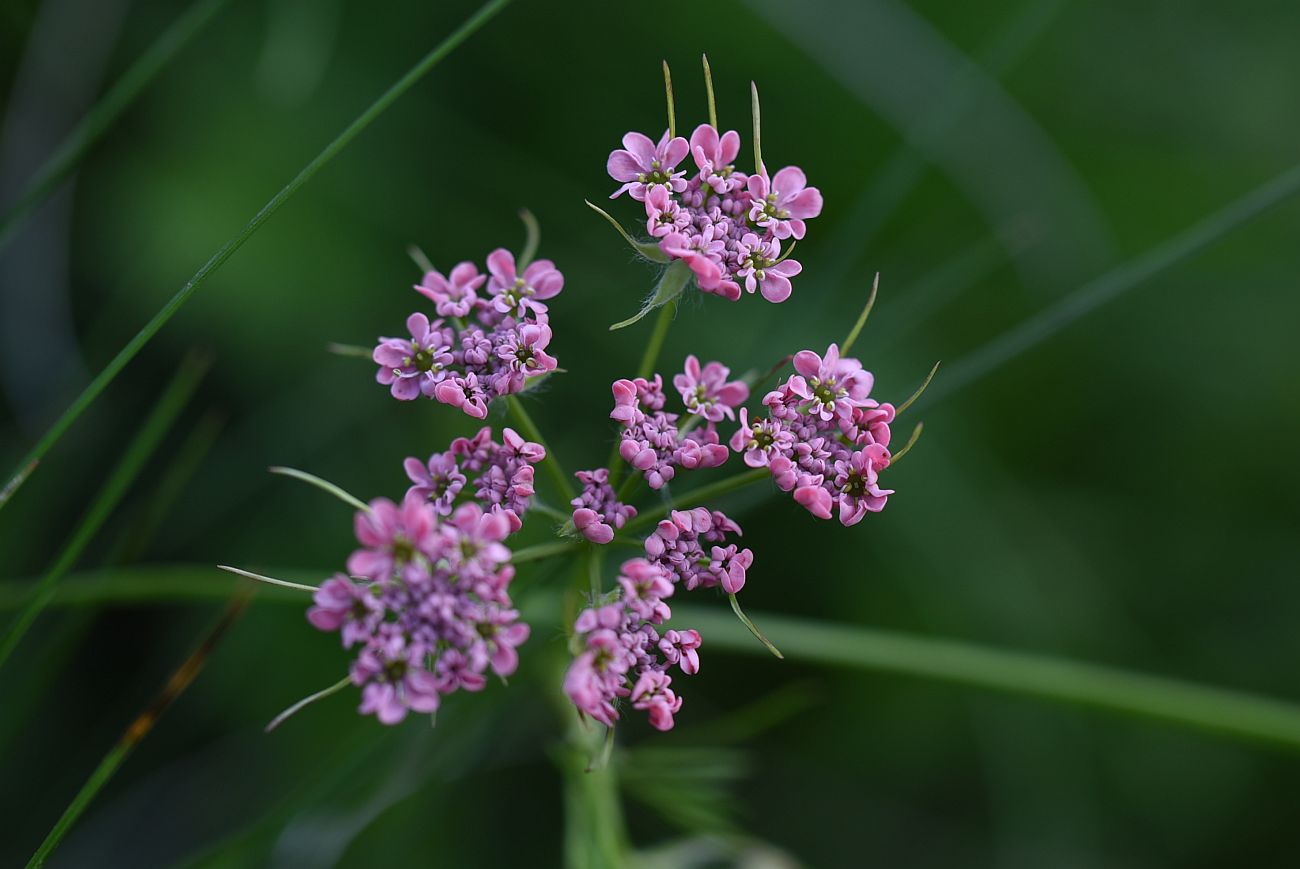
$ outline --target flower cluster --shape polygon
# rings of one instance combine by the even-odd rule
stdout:
[[[720,587],[728,594],[734,594],[742,589],[746,580],[746,571],[753,563],[753,553],[748,548],[742,549],[726,540],[729,534],[742,535],[740,526],[721,512],[699,507],[683,511],[672,510],[668,519],[660,521],[654,532],[644,540],[644,546],[648,559],[663,568],[675,584],[683,584],[688,591],[698,588]]]
[[[593,470],[576,472],[575,476],[583,485],[582,493],[570,502],[574,509],[572,519],[575,528],[588,540],[597,544],[607,544],[613,539],[615,530],[623,527],[625,523],[637,515],[636,508],[619,502],[616,494],[609,482],[609,471],[605,467]]]
[[[422,395],[461,409],[470,416],[482,420],[493,397],[520,392],[528,379],[555,370],[557,360],[546,352],[552,337],[545,300],[556,296],[563,288],[564,278],[549,259],[532,262],[519,275],[514,256],[506,249],[496,249],[487,258],[488,275],[480,274],[473,262],[458,263],[447,277],[435,270],[427,272],[415,289],[434,303],[437,318],[431,321],[425,313],[412,313],[406,323],[410,338],[381,338],[371,357],[379,366],[376,377],[397,399],[412,400]]]
[[[698,672],[700,636],[695,630],[665,630],[661,636],[656,627],[672,616],[666,600],[673,595],[674,585],[662,567],[644,559],[634,559],[623,563],[618,581],[621,590],[616,601],[584,610],[577,618],[574,628],[579,651],[565,675],[564,689],[579,711],[610,727],[620,716],[615,704],[623,698],[629,699],[633,708],[647,712],[651,725],[662,731],[673,728],[673,715],[681,709],[682,701],[671,689],[672,679],[667,670],[674,665],[687,675]]]
[[[339,631],[344,648],[359,647],[350,671],[351,682],[363,689],[359,712],[374,715],[386,725],[401,722],[409,712],[433,713],[442,696],[458,690],[477,691],[484,687],[488,669],[502,677],[512,674],[518,665],[517,647],[527,639],[530,630],[513,607],[507,590],[514,574],[510,551],[502,542],[513,530],[506,514],[484,511],[476,502],[461,505],[444,518],[427,498],[410,493],[400,505],[378,498],[355,518],[355,533],[361,547],[348,558],[346,574],[338,574],[318,588],[307,619],[321,631]]]
[[[730,370],[716,361],[701,367],[696,356],[688,356],[683,373],[675,376],[673,381],[692,420],[679,424],[679,415],[664,411],[665,399],[662,377],[656,373],[652,381],[639,377],[633,380],[621,379],[611,384],[615,405],[610,417],[623,425],[618,453],[634,468],[642,472],[651,488],[658,489],[674,478],[678,466],[687,470],[716,467],[724,463],[729,455],[716,430],[717,420],[734,418],[734,409],[748,398],[749,388],[741,381],[726,381]]]
[[[829,520],[834,512],[845,527],[858,523],[867,512],[880,512],[893,491],[879,487],[879,473],[890,464],[890,426],[895,414],[894,406],[869,399],[874,380],[857,359],[840,357],[837,345],[831,344],[823,357],[807,349],[793,356],[796,373],[762,399],[769,416],[751,421],[747,409],[740,410],[740,427],[729,441],[732,449],[743,454],[745,463],[752,467],[769,467],[776,484],[816,517]]]
[[[758,290],[768,302],[784,302],[791,294],[790,279],[802,271],[799,262],[782,255],[782,242],[804,238],[806,220],[821,214],[823,197],[817,188],[808,187],[805,174],[798,167],[787,167],[770,176],[761,164],[748,176],[733,166],[740,149],[740,135],[733,130],[722,134],[711,124],[700,124],[688,140],[665,132],[657,143],[642,133],[629,132],[607,160],[607,172],[621,185],[610,198],[626,193],[645,205],[647,231],[667,258],[685,261],[701,290],[735,301],[743,289],[751,294]],[[678,167],[689,154],[697,170],[689,179]]]
[[[411,456],[404,461],[404,468],[412,484],[407,493],[430,503],[439,516],[450,515],[459,496],[470,496],[487,511],[502,513],[511,524],[511,530],[517,530],[534,494],[534,466],[547,456],[541,444],[526,441],[511,428],[504,427],[500,444],[494,441],[491,427],[485,426],[472,438],[456,438],[445,452],[432,454],[425,462]]]

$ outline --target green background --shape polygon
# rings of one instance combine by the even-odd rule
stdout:
[[[434,70],[255,235],[104,394],[0,517],[5,599],[48,564],[180,360],[195,347],[212,353],[212,371],[139,483],[79,566],[181,565],[191,578],[217,562],[322,575],[341,566],[352,545],[348,508],[264,469],[275,463],[307,468],[364,497],[402,493],[401,458],[439,450],[474,422],[435,402],[396,403],[374,382],[371,364],[325,353],[328,341],[368,344],[418,307],[406,245],[417,242],[440,265],[523,243],[516,209],[530,207],[567,286],[552,306],[553,349],[564,369],[528,407],[569,470],[601,465],[613,438],[608,382],[633,373],[650,321],[613,334],[605,326],[632,313],[655,277],[582,202],[608,195],[605,158],[625,130],[662,130],[661,58],[673,64],[682,128],[705,118],[699,53],[710,53],[722,126],[748,133],[748,81],[762,89],[766,163],[801,165],[827,202],[797,253],[805,267],[787,304],[691,296],[672,327],[659,370],[669,375],[691,351],[744,371],[843,338],[878,270],[881,300],[854,352],[876,373],[877,397],[901,401],[943,359],[920,444],[886,479],[898,492],[885,512],[851,529],[817,521],[765,484],[718,503],[742,522],[756,559],[743,595],[747,607],[1076,658],[1297,699],[1298,505],[1300,204],[1289,202],[973,382],[961,384],[962,358],[1041,309],[1287,169],[1297,159],[1300,10],[1291,2],[688,2],[566,4],[517,1]],[[631,840],[646,849],[710,834],[808,866],[1184,867],[1292,865],[1299,770],[1294,755],[1139,721],[891,676],[710,650],[707,635],[676,731],[657,736],[638,720],[619,730]],[[434,731],[421,719],[388,731],[336,696],[266,737],[261,726],[288,703],[338,679],[349,657],[291,606],[261,596],[57,852],[51,866],[558,866],[563,834],[554,662],[563,646],[558,620],[538,621],[512,684],[446,702]],[[468,4],[234,0],[93,150],[74,181],[0,258],[4,342],[0,458],[14,463],[86,381],[226,238],[379,93],[475,8]],[[0,864],[25,860],[108,747],[180,662],[221,604],[126,603],[48,611],[0,677]],[[5,138],[53,142],[84,110],[75,89],[103,90],[184,7],[180,4],[6,1],[0,14],[0,93],[8,94]],[[577,564],[522,566],[515,589],[563,589]],[[19,75],[34,33],[68,49]],[[637,208],[620,200],[610,210],[630,227]],[[728,471],[684,475],[679,491]],[[99,77],[82,62],[97,50],[107,58]]]

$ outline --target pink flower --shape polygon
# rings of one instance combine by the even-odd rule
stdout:
[[[466,484],[466,477],[460,470],[453,456],[446,453],[433,454],[425,463],[414,457],[408,457],[404,463],[404,469],[413,484],[408,490],[408,495],[414,494],[432,503],[436,512],[443,516],[451,514],[453,501]]]
[[[441,316],[464,318],[468,315],[477,299],[476,291],[486,280],[486,276],[480,274],[473,263],[466,261],[458,264],[453,268],[448,279],[436,270],[427,272],[424,276],[422,282],[413,288],[434,302],[437,313]]]
[[[381,723],[390,725],[398,723],[406,717],[408,710],[423,713],[432,713],[438,708],[440,697],[434,676],[423,668],[424,649],[407,643],[399,637],[387,646],[371,645],[363,649],[351,669],[351,677],[354,684],[363,687],[359,711],[363,714],[375,714]]]
[[[670,138],[666,130],[656,145],[642,133],[630,132],[623,137],[623,149],[616,149],[610,155],[607,162],[607,171],[612,178],[623,183],[609,198],[615,198],[627,191],[634,200],[643,201],[651,188],[657,185],[664,185],[679,193],[685,190],[684,172],[676,172],[676,167],[687,154],[690,146],[683,137]]]
[[[434,389],[434,396],[439,402],[462,409],[467,415],[477,419],[484,419],[487,415],[487,404],[489,397],[474,373],[470,372],[462,376],[455,375],[438,383]]]
[[[770,182],[764,171],[748,177],[748,190],[753,200],[749,212],[750,222],[770,230],[777,239],[793,238],[802,239],[805,233],[804,220],[818,216],[822,210],[823,202],[820,190],[806,187],[807,179],[802,170],[796,167],[787,167],[775,173]]]
[[[789,279],[799,274],[802,268],[799,262],[790,259],[780,260],[780,243],[775,239],[764,239],[750,232],[740,240],[740,267],[735,273],[736,277],[744,279],[743,286],[751,295],[757,288],[766,300],[776,303],[783,302],[790,296],[792,289]]]
[[[493,298],[493,306],[500,313],[522,317],[528,312],[545,313],[548,307],[541,301],[554,297],[562,291],[564,284],[563,276],[550,260],[538,260],[529,264],[522,276],[517,274],[515,257],[505,248],[498,248],[488,255],[487,263],[490,274],[488,289]]]
[[[726,381],[731,369],[714,360],[701,368],[697,356],[691,355],[686,358],[684,372],[674,376],[673,383],[680,394],[687,410],[715,422],[734,418],[734,410],[749,397],[749,387],[741,381]]]
[[[689,236],[680,232],[670,232],[661,239],[660,248],[667,256],[685,261],[691,270],[700,289],[706,292],[718,292],[722,286],[723,271],[720,264],[726,248],[725,241],[714,239],[714,228],[710,223],[697,233]],[[733,297],[727,290],[719,293],[733,301],[739,298],[739,287],[731,282],[736,291]]]
[[[671,730],[674,725],[673,715],[680,710],[683,701],[670,690],[671,678],[666,673],[655,670],[647,670],[642,672],[631,692],[632,705],[635,709],[647,711],[651,725],[661,731]]]
[[[740,408],[740,427],[730,439],[731,450],[743,454],[745,464],[755,468],[769,465],[774,456],[784,454],[793,448],[793,436],[779,421],[771,418],[761,419],[750,422],[747,408]]]
[[[651,188],[645,199],[647,219],[646,225],[647,231],[652,237],[659,238],[678,231],[690,224],[690,216],[671,197],[669,189],[665,186],[656,186]]]
[[[384,608],[377,595],[367,586],[359,585],[343,574],[338,574],[322,584],[313,596],[315,605],[308,610],[307,617],[311,624],[322,631],[341,631],[341,640],[345,648],[366,640],[375,630],[383,617]]]
[[[690,137],[691,152],[700,171],[700,177],[716,194],[721,195],[744,185],[745,176],[734,174],[733,164],[740,150],[740,138],[738,132],[730,131],[720,136],[716,128],[708,124],[700,124]]]
[[[668,663],[679,665],[683,672],[689,675],[695,675],[699,669],[699,656],[697,650],[701,644],[701,637],[696,630],[679,631],[671,629],[665,632],[659,643],[659,648]]]
[[[882,489],[878,486],[878,472],[889,464],[889,452],[882,446],[875,444],[853,453],[847,460],[840,460],[835,463],[834,485],[838,492],[838,517],[842,525],[851,526],[860,521],[866,512],[880,512],[884,507],[888,497],[894,491]]]
[[[549,326],[544,324],[525,324],[505,336],[497,351],[497,356],[504,361],[508,375],[498,379],[496,390],[502,394],[522,391],[528,378],[539,376],[555,369],[558,364],[554,357],[545,352],[552,336]]]
[[[637,514],[636,508],[620,503],[609,481],[608,469],[601,468],[589,471],[578,471],[575,475],[583,485],[583,492],[570,502],[575,509],[572,515],[574,526],[585,538],[594,543],[603,545],[612,541],[615,531]]]
[[[396,570],[410,564],[417,555],[433,560],[440,554],[436,532],[437,518],[432,505],[417,495],[408,495],[400,506],[387,499],[379,498],[370,502],[369,511],[357,511],[354,522],[355,535],[363,548],[354,551],[347,561],[348,573],[381,581],[391,578]]]
[[[840,358],[837,344],[830,344],[824,357],[810,350],[802,350],[793,357],[794,367],[802,378],[790,378],[790,390],[805,401],[800,407],[826,421],[837,418],[847,421],[851,419],[853,410],[865,403],[874,383],[873,374],[864,370],[856,358]]]
[[[414,312],[407,320],[407,328],[411,335],[410,339],[383,338],[372,354],[372,359],[380,366],[375,379],[382,384],[390,385],[392,395],[401,400],[412,400],[420,394],[430,395],[438,383],[447,376],[447,368],[453,361],[449,344],[450,333],[441,328],[441,321],[431,325],[426,315]]]

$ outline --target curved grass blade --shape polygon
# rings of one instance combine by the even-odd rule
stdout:
[[[90,383],[20,462],[13,478],[20,484],[34,462],[42,458],[80,415],[135,356],[189,299],[196,289],[223,264],[289,199],[311,178],[440,61],[498,13],[511,0],[491,0],[426,55],[364,111],[312,160],[283,188],[234,236],[221,247],[134,336]],[[0,510],[18,487],[10,482],[5,488],[6,496],[0,503]]]
[[[203,30],[230,0],[197,0],[161,34],[94,106],[33,176],[25,188],[0,219],[0,252],[5,249],[25,219],[57,190],[76,168],[89,150],[111,127],[118,117],[199,32]]]
[[[790,660],[880,671],[1074,704],[1153,719],[1236,739],[1259,741],[1300,751],[1300,705],[1235,691],[1036,654],[992,649],[978,644],[930,638],[800,618],[763,614],[760,618],[772,633],[781,637],[783,649]],[[708,638],[711,648],[750,654],[767,654],[752,641],[747,630],[728,616],[706,608],[684,605],[674,609],[674,618],[699,630]]]
[[[290,477],[306,483],[332,495],[341,501],[363,512],[371,513],[371,508],[360,499],[333,483],[310,473],[286,466],[270,466],[267,470],[273,474]]]
[[[131,752],[149,733],[162,715],[196,678],[214,651],[243,612],[249,601],[248,595],[238,595],[229,605],[192,653],[173,674],[153,701],[132,723],[94,771],[27,864],[28,869],[36,869],[43,865],[97,794],[112,777]]]
[[[973,383],[1135,286],[1186,259],[1300,192],[1300,163],[1291,168],[1169,239],[1080,287],[1044,310],[1017,325],[956,363],[920,406],[926,406],[955,391]]]
[[[47,572],[31,589],[26,605],[9,625],[0,641],[0,668],[4,664],[32,624],[54,596],[57,586],[116,507],[191,397],[208,366],[206,359],[191,354],[181,365],[150,414],[125,451],[95,499]]]

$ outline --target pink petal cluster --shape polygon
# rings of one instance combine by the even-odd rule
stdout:
[[[438,318],[431,321],[427,315],[417,312],[406,319],[409,338],[381,338],[371,357],[379,366],[376,377],[397,399],[412,400],[422,395],[461,409],[468,415],[482,420],[493,397],[520,392],[528,379],[555,370],[558,361],[546,351],[552,337],[545,300],[555,297],[564,288],[563,276],[548,259],[532,262],[519,275],[514,256],[506,249],[496,249],[487,258],[488,275],[480,274],[473,262],[458,263],[447,277],[436,271],[429,271],[415,289],[433,302]]]
[[[529,508],[534,491],[534,466],[545,458],[546,454],[542,445],[527,441],[508,426],[503,429],[501,443],[493,441],[493,428],[485,426],[472,438],[456,438],[447,451],[432,454],[425,462],[411,456],[404,461],[404,468],[413,485],[407,491],[408,496],[414,495],[432,504],[437,515],[451,515],[459,495],[471,497],[486,510],[505,513],[515,529]]]
[[[698,672],[700,636],[695,630],[658,632],[657,627],[672,616],[666,600],[673,595],[674,585],[661,567],[643,559],[632,559],[621,566],[619,598],[613,602],[586,609],[577,618],[574,629],[579,650],[565,675],[564,690],[579,711],[610,727],[620,718],[617,704],[627,698],[634,709],[646,712],[652,726],[663,732],[672,728],[683,701],[671,689],[670,667],[675,666],[688,675]]]
[[[836,515],[844,526],[856,525],[868,512],[880,512],[893,491],[879,486],[879,473],[890,464],[890,427],[895,411],[893,405],[880,403],[869,397],[874,380],[857,359],[840,357],[837,345],[831,344],[823,356],[806,349],[793,357],[796,373],[762,399],[769,416],[750,420],[747,409],[740,410],[740,426],[729,443],[750,467],[769,467],[778,487],[793,494],[794,500],[818,518],[829,519]]]
[[[379,498],[355,516],[355,533],[361,546],[348,559],[347,570],[324,583],[316,592],[306,618],[321,631],[339,631],[345,648],[358,648],[349,676],[362,691],[359,712],[374,715],[384,724],[397,724],[410,712],[433,713],[442,697],[457,690],[478,691],[485,687],[487,670],[505,678],[518,668],[518,648],[529,636],[529,626],[520,621],[507,590],[514,575],[510,550],[503,542],[516,526],[505,512],[486,512],[476,503],[466,503],[441,517],[430,499],[412,492],[399,504]]]
[[[693,509],[671,512],[669,518],[661,521],[654,532],[644,540],[647,559],[663,568],[674,583],[683,584],[688,591],[698,588],[720,587],[728,594],[738,593],[745,586],[746,572],[753,562],[753,552],[728,542],[728,535],[742,536],[741,527],[721,512],[699,507]]]
[[[615,531],[638,514],[636,508],[619,502],[616,494],[609,482],[609,470],[604,468],[587,471],[579,471],[574,474],[583,485],[582,493],[571,501],[573,508],[572,519],[576,530],[588,540],[597,544],[606,544],[613,540]]]
[[[737,131],[723,133],[709,124],[700,124],[689,138],[662,136],[657,143],[641,133],[631,132],[623,137],[623,148],[611,152],[606,171],[621,185],[610,198],[626,193],[645,205],[647,232],[666,256],[688,263],[701,290],[735,301],[744,292],[758,292],[770,302],[782,302],[791,295],[791,278],[801,273],[800,263],[782,256],[782,241],[803,239],[807,220],[819,215],[823,206],[820,190],[808,186],[805,174],[798,167],[786,167],[769,177],[764,166],[747,176],[734,166],[741,144]],[[690,177],[677,166],[690,154],[696,170]]]
[[[611,386],[615,404],[610,416],[623,426],[619,448],[620,456],[642,474],[651,488],[658,489],[673,479],[679,467],[689,470],[717,467],[728,459],[728,450],[720,441],[715,421],[733,417],[735,407],[747,400],[749,388],[740,381],[726,381],[730,369],[715,361],[701,367],[697,358],[689,356],[684,371],[673,379],[689,414],[698,416],[704,423],[693,428],[683,422],[677,414],[666,411],[662,377],[657,373],[652,380],[641,378],[617,380]]]

